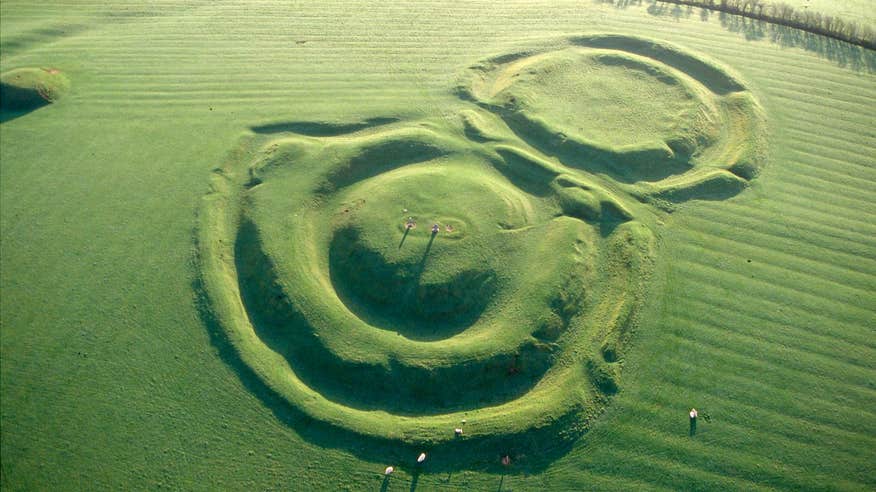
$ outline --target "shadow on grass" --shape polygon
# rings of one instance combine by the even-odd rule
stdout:
[[[500,352],[491,356],[468,359],[455,364],[434,367],[403,364],[391,357],[387,366],[379,362],[348,361],[328,348],[303,314],[289,299],[280,285],[271,259],[266,256],[256,227],[248,220],[243,220],[234,247],[234,259],[238,274],[239,293],[255,333],[271,350],[285,357],[298,376],[308,387],[316,389],[329,400],[347,407],[370,411],[381,410],[412,417],[470,410],[513,400],[525,394],[536,384],[551,366],[553,360],[551,351],[541,350],[536,343],[524,342],[515,354]],[[507,368],[519,355],[528,361],[527,371],[508,377]],[[428,258],[429,247],[422,257]]]
[[[398,246],[398,249],[401,249],[410,231],[410,227],[406,227],[404,233]]]
[[[438,286],[420,284],[437,234],[430,236],[421,257],[399,264],[388,263],[379,252],[366,247],[357,246],[361,232],[353,227],[340,229],[332,238],[329,254],[329,273],[335,293],[348,309],[367,324],[396,332],[411,340],[426,341],[444,340],[464,331],[474,324],[488,306],[496,289],[496,276],[488,270],[462,272],[449,281],[467,295],[454,295]],[[420,248],[423,244],[420,237],[412,245],[406,238],[410,233],[406,229],[398,247]]]
[[[421,471],[420,469],[416,469],[413,473],[410,486],[409,492],[415,492],[417,488]]]
[[[428,258],[436,237],[438,233],[433,231],[427,244],[420,262],[417,267],[415,277],[414,285],[418,286],[426,265]]]
[[[5,110],[7,109],[0,110],[0,124],[13,120],[26,115],[49,104],[47,103],[41,106],[29,109],[23,110]]]
[[[366,129],[372,127],[385,125],[401,121],[397,118],[389,117],[383,117],[379,118],[371,118],[358,123],[344,124],[321,122],[281,122],[251,127],[251,130],[259,134],[271,134],[288,132],[311,136],[335,136],[354,132]]]

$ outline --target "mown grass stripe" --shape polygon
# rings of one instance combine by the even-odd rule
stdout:
[[[798,418],[804,418],[808,415],[818,414],[821,424],[853,433],[869,433],[876,432],[873,412],[859,406],[850,409],[848,402],[839,400],[829,389],[815,386],[802,393],[785,389],[780,382],[771,383],[764,381],[761,374],[737,373],[721,370],[723,366],[716,364],[712,353],[703,353],[695,347],[667,344],[667,350],[673,357],[662,362],[661,377],[672,383],[683,387],[692,394],[709,394],[712,388],[719,388],[717,395],[733,400],[748,402],[754,402],[766,409]]]
[[[874,281],[874,260],[864,258],[858,259],[852,254],[835,252],[815,244],[800,243],[794,236],[788,237],[766,231],[757,231],[745,236],[728,237],[726,231],[721,229],[727,224],[717,223],[707,218],[685,221],[698,229],[689,236],[687,241],[694,244],[699,244],[715,253],[731,255],[731,258],[716,258],[721,262],[743,267],[747,274],[759,275],[763,272],[762,267],[772,268],[776,267],[795,275],[804,275],[810,278],[822,278],[829,283],[850,287],[860,292],[866,292],[871,289]],[[782,251],[770,250],[770,241],[774,237],[788,248]],[[704,244],[706,239],[710,240],[711,245]],[[850,283],[845,281],[845,274],[850,279]],[[731,260],[738,257],[738,261]]]
[[[831,94],[825,97],[814,99],[811,94],[804,91],[798,92],[792,89],[783,88],[770,94],[771,98],[783,100],[790,107],[802,113],[792,120],[790,124],[811,123],[825,131],[851,133],[866,139],[866,135],[861,135],[859,127],[856,132],[854,128],[844,128],[842,124],[849,123],[858,118],[872,121],[873,116],[867,112],[866,105],[862,105],[858,102],[847,102]],[[823,108],[822,101],[828,99],[834,108],[842,111],[842,113],[832,115],[831,124],[826,124],[824,120],[812,119],[811,111]],[[809,124],[804,128],[811,129]]]
[[[769,90],[770,96],[781,95],[791,92],[801,97],[812,98],[820,103],[816,110],[821,111],[824,107],[824,103],[840,102],[857,115],[865,117],[870,117],[865,108],[872,103],[872,99],[876,96],[876,92],[868,96],[865,91],[855,90],[850,91],[842,87],[832,87],[827,84],[814,86],[793,78],[772,79]],[[823,120],[814,119],[813,123],[820,127],[824,124]],[[865,84],[861,87],[854,88],[866,89],[869,84]],[[837,92],[837,88],[842,89]]]
[[[782,187],[771,190],[772,195],[776,197],[779,202],[791,209],[802,212],[801,215],[814,219],[821,217],[821,223],[831,223],[848,226],[855,231],[861,231],[865,233],[872,228],[872,222],[868,220],[859,220],[855,217],[872,215],[870,203],[842,197],[834,197],[805,182],[801,185],[784,179]]]
[[[766,262],[761,261],[754,267],[749,267],[751,278],[770,278],[773,286],[782,287],[815,297],[832,301],[838,304],[851,304],[872,315],[876,315],[876,306],[860,305],[860,301],[866,299],[872,291],[865,289],[858,289],[850,286],[828,281],[816,275],[789,269]],[[696,258],[696,264],[709,268],[726,261],[727,252],[713,250],[709,246],[696,242],[687,242],[679,246],[679,253],[685,257]]]
[[[857,344],[869,350],[876,350],[872,335],[871,325],[855,320],[841,324],[830,310],[818,309],[793,301],[789,302],[775,296],[770,296],[769,284],[761,280],[761,288],[747,288],[744,294],[737,293],[730,287],[724,285],[716,286],[716,281],[709,279],[706,273],[709,269],[697,267],[693,262],[690,268],[679,267],[686,277],[686,281],[692,284],[697,290],[686,291],[685,295],[694,297],[707,303],[712,298],[718,303],[720,297],[734,294],[739,303],[736,307],[752,307],[773,314],[777,322],[793,323],[791,316],[799,316],[797,312],[805,315],[804,321],[812,332],[824,335],[830,334],[848,343]],[[840,325],[844,330],[837,330]]]
[[[798,468],[805,465],[800,458],[809,454],[817,454],[821,452],[819,441],[808,439],[799,435],[786,435],[771,426],[766,425],[758,419],[750,419],[748,412],[744,414],[728,413],[721,412],[720,402],[728,402],[719,398],[709,397],[707,411],[713,421],[700,420],[698,427],[699,433],[690,442],[706,441],[705,446],[713,450],[720,448],[733,448],[732,443],[726,441],[727,436],[744,436],[745,440],[755,436],[765,444],[750,454],[754,460],[774,460]],[[648,427],[649,433],[658,438],[669,439],[678,439],[684,432],[683,410],[680,419],[670,419],[666,413],[676,405],[669,401],[644,400],[626,408],[631,414],[630,422],[654,423],[653,427]],[[860,470],[866,469],[869,461],[866,457],[847,448],[836,450],[842,455],[846,465],[853,465]],[[873,444],[859,440],[861,435],[844,432],[830,432],[831,438],[849,440],[861,447]],[[818,475],[831,473],[830,467],[819,467]],[[783,419],[772,418],[771,421],[779,422]]]
[[[718,265],[709,265],[678,258],[679,266],[685,269],[687,275],[695,276],[702,281],[707,281],[707,277],[718,278],[721,283],[732,284],[745,284],[749,295],[760,296],[765,299],[787,306],[792,306],[796,309],[810,314],[829,313],[836,320],[847,323],[851,326],[876,326],[876,320],[872,306],[868,309],[850,301],[840,302],[835,301],[838,305],[827,301],[816,293],[805,292],[786,282],[776,282],[771,278],[760,278],[727,271]]]
[[[740,442],[725,443],[724,447],[708,446],[695,439],[690,439],[687,435],[679,436],[651,430],[649,427],[626,424],[620,426],[618,437],[628,443],[629,448],[647,450],[646,454],[635,457],[646,467],[648,463],[669,466],[680,463],[684,463],[681,469],[696,474],[696,479],[705,489],[724,488],[730,485],[720,483],[722,479],[727,480],[741,490],[760,490],[768,487],[772,484],[782,484],[803,487],[815,477],[827,479],[774,458],[756,458],[751,455],[737,453],[732,451],[731,445],[739,446]],[[752,466],[756,463],[761,463],[768,466]],[[739,440],[744,440],[742,435]]]
[[[731,399],[722,394],[720,388],[711,385],[706,391],[694,393],[696,400],[691,404],[696,404],[703,408],[703,413],[715,418],[720,422],[725,420],[750,429],[754,432],[765,430],[793,440],[811,444],[822,444],[826,441],[843,444],[842,449],[852,451],[868,448],[875,444],[873,436],[865,432],[844,430],[810,418],[794,417],[782,412],[764,408],[760,405]],[[688,387],[674,384],[666,384],[672,391],[663,392],[649,389],[643,397],[635,402],[637,406],[645,405],[657,409],[661,407],[672,409],[680,407],[682,411],[686,410],[685,406],[681,406],[674,396],[691,394]],[[683,422],[684,414],[679,419]]]
[[[865,151],[850,150],[855,146],[855,142],[851,140],[820,136],[809,131],[789,127],[784,130],[797,139],[806,142],[803,148],[811,147],[819,150],[821,154],[829,157],[838,156],[836,158],[845,162],[848,167],[852,167],[864,172],[872,172],[872,154]],[[830,145],[834,142],[839,142],[845,145]]]
[[[737,305],[713,302],[697,298],[690,298],[689,302],[698,309],[695,314],[687,314],[687,316],[698,316],[690,322],[709,324],[723,331],[714,335],[726,336],[730,334],[744,338],[748,347],[756,347],[763,343],[774,346],[776,350],[791,350],[805,354],[811,354],[832,364],[848,365],[853,366],[856,371],[873,371],[868,351],[856,345],[821,335],[811,333],[794,325],[782,323],[768,317],[741,313]],[[872,387],[872,381],[865,382]]]
[[[847,161],[834,158],[813,153],[803,148],[792,147],[787,150],[790,154],[796,154],[798,158],[791,160],[796,168],[805,167],[811,172],[818,175],[820,179],[829,182],[833,182],[842,185],[848,185],[847,182],[851,181],[855,183],[854,189],[864,191],[866,191],[870,180],[857,174],[843,172]]]
[[[724,217],[705,211],[711,220],[732,227],[744,227],[780,237],[794,238],[802,242],[811,242],[827,249],[856,256],[869,260],[876,260],[876,251],[874,251],[871,237],[824,223],[817,223],[788,213],[782,209],[772,210],[764,206],[742,204],[738,202],[729,201],[722,204],[723,209],[726,213]],[[781,221],[776,220],[781,216]]]
[[[776,262],[767,257],[762,257],[756,253],[751,255],[738,255],[739,260],[738,265],[742,265],[742,258],[756,258],[757,263],[749,266],[753,274],[763,275],[762,265],[776,266]],[[861,285],[861,290],[865,300],[873,291],[872,287],[876,280],[872,275],[866,277],[867,282]],[[734,248],[727,250],[716,248],[714,242],[709,246],[701,246],[701,247],[710,249],[718,253],[718,255],[733,254]],[[806,274],[809,276],[816,277],[827,277],[822,273],[825,266],[820,264],[818,270],[812,269],[814,274]],[[791,258],[796,261],[799,257],[790,255],[786,255],[790,262]],[[799,269],[794,268],[788,270],[798,272]],[[836,281],[837,285],[843,285]]]
[[[791,158],[788,162],[793,168],[793,173],[787,173],[782,180],[786,183],[794,184],[801,187],[809,187],[820,190],[831,190],[836,191],[838,195],[850,198],[865,205],[864,208],[868,208],[872,203],[868,198],[867,188],[863,186],[859,186],[856,182],[865,182],[867,181],[855,178],[845,178],[841,181],[824,176],[826,173],[821,172],[822,167],[804,163],[797,158]]]
[[[605,461],[617,463],[616,473],[622,475],[627,471],[635,469],[637,475],[641,476],[650,483],[656,483],[663,487],[678,490],[684,488],[685,484],[696,483],[705,489],[720,490],[769,490],[766,486],[751,480],[736,477],[731,474],[722,474],[694,464],[684,456],[678,457],[678,449],[661,447],[661,453],[644,451],[651,449],[638,438],[627,442],[634,450],[612,447],[599,451]],[[619,429],[617,438],[626,438],[630,431],[626,429]]]
[[[811,355],[783,347],[773,347],[772,351],[760,350],[745,350],[746,345],[741,342],[738,348],[723,342],[733,339],[737,342],[744,341],[733,337],[733,327],[712,324],[706,317],[694,316],[687,313],[673,313],[670,318],[681,326],[687,326],[691,329],[685,331],[684,335],[678,334],[671,335],[679,346],[690,344],[704,353],[708,353],[711,360],[719,360],[723,363],[746,369],[753,373],[769,374],[770,379],[784,381],[801,381],[798,386],[788,385],[786,389],[804,391],[810,389],[813,384],[836,388],[851,398],[864,400],[876,398],[876,388],[872,387],[873,370],[862,372],[853,365],[833,364],[815,360]],[[802,356],[808,363],[803,367],[786,362]],[[853,381],[848,382],[830,374],[839,374],[850,377]],[[715,341],[703,334],[720,335]],[[810,364],[818,364],[818,371]]]
[[[804,221],[793,221],[786,226],[775,222],[775,217],[783,215],[764,213],[764,221],[759,217],[752,217],[756,213],[734,210],[737,208],[751,210],[756,207],[736,207],[729,202],[716,209],[703,207],[697,210],[696,216],[690,214],[684,217],[683,222],[708,223],[716,235],[735,236],[721,230],[725,228],[744,228],[746,232],[744,238],[754,244],[758,244],[767,249],[771,244],[778,244],[784,251],[813,250],[811,257],[814,261],[837,264],[849,269],[876,274],[876,254],[872,257],[866,255],[870,245],[865,243],[863,248],[850,251],[836,248],[836,243],[828,240],[839,235],[817,226],[814,230],[806,226],[812,223]],[[844,240],[843,245],[850,244]],[[783,221],[787,218],[783,216]]]
[[[831,224],[843,226],[860,234],[871,235],[876,231],[873,221],[867,219],[874,215],[869,203],[861,203],[856,200],[833,196],[811,187],[801,186],[785,182],[781,189],[772,190],[772,194],[778,203],[785,206],[785,210],[792,210],[799,213],[816,222],[823,224]]]

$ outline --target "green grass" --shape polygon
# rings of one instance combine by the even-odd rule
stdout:
[[[458,468],[495,460],[496,454],[555,449],[601,409],[604,392],[615,392],[622,332],[627,329],[651,264],[651,234],[643,225],[606,215],[587,223],[563,214],[564,202],[552,192],[539,197],[522,191],[531,186],[551,187],[548,182],[519,182],[503,176],[502,171],[521,176],[530,162],[510,160],[494,165],[499,155],[489,147],[453,137],[453,130],[422,122],[416,125],[401,124],[321,139],[287,135],[261,144],[248,170],[246,161],[221,169],[218,188],[207,197],[199,234],[204,281],[211,308],[242,360],[265,384],[305,414],[342,429],[375,439],[430,446],[446,443],[466,451],[455,453]],[[615,359],[606,361],[599,348],[611,342]],[[567,178],[557,192],[579,188]],[[587,368],[597,376],[588,391]],[[465,435],[456,437],[453,429],[462,426]],[[517,442],[540,441],[523,449]]]
[[[874,12],[872,3],[866,0],[845,0],[840,2],[829,0],[784,0],[784,3],[792,6],[798,9],[803,9],[821,13],[825,15],[837,16],[843,19],[860,22],[872,26],[876,25],[876,12]]]
[[[651,15],[646,7],[553,2],[479,2],[458,6],[328,2],[292,6],[268,1],[239,4],[163,0],[146,4],[0,4],[0,72],[26,67],[57,67],[71,82],[65,98],[0,124],[0,480],[4,489],[249,489],[386,490],[869,489],[874,488],[876,267],[873,193],[876,115],[876,55],[815,37],[797,44],[790,30],[775,42],[718,16]],[[554,116],[544,100],[528,107],[529,127],[483,102],[461,100],[458,87],[503,54],[531,55],[607,49],[566,43],[590,32],[653,39],[721,69],[745,88],[738,100],[711,89],[694,94],[719,106],[720,132],[662,176],[621,173],[608,166],[574,166],[557,142],[527,131],[537,112],[548,126],[570,116],[577,90]],[[579,256],[595,277],[634,271],[610,242],[628,229],[600,225],[637,222],[657,237],[652,274],[633,318],[635,331],[617,339],[588,329],[586,315],[558,325],[547,294],[568,291],[564,266]],[[491,357],[518,352],[521,333],[556,345],[538,383],[503,386],[504,373],[455,374],[460,349],[478,350],[470,335],[518,318],[500,300],[523,289],[526,293],[513,307],[542,322],[491,333]],[[498,418],[472,396],[485,384],[495,405],[508,405],[561,381],[525,410],[544,418]],[[397,398],[361,387],[394,366],[402,376],[439,377],[421,402],[408,379],[388,373]],[[685,77],[698,70],[644,54],[631,42],[618,55]],[[649,131],[635,127],[628,134],[578,140],[605,153]],[[410,282],[430,241],[425,225],[454,225],[454,233],[438,233],[415,290]],[[298,316],[310,331],[270,333],[281,316]],[[689,437],[686,412],[692,405],[712,418]],[[262,316],[245,346],[231,322],[247,319]],[[434,372],[416,373],[418,359],[446,357]],[[462,441],[451,436],[460,412],[471,411]],[[361,255],[362,262],[337,261],[333,279],[331,251]],[[404,219],[413,214],[418,224],[399,249]],[[526,81],[512,90],[545,98],[543,89]],[[363,362],[348,388],[339,382],[357,358]],[[555,79],[560,89],[586,83],[566,73]],[[357,279],[372,276],[386,280],[374,289],[362,288]],[[241,302],[217,303],[215,295],[236,290]],[[585,303],[605,298],[598,289],[619,279],[603,278]],[[582,250],[549,247],[581,236]],[[677,128],[661,127],[655,138],[670,140]],[[422,449],[430,456],[419,471],[412,463]],[[400,470],[385,483],[381,471],[391,463]],[[507,470],[498,463],[501,451],[515,456]],[[341,323],[369,322],[343,334]],[[435,385],[458,381],[461,393]],[[414,414],[400,427],[392,414]],[[423,293],[442,304],[422,305]],[[407,302],[387,309],[394,295]],[[645,111],[643,122],[664,121]],[[556,302],[575,304],[567,292]],[[563,367],[581,369],[567,379]]]

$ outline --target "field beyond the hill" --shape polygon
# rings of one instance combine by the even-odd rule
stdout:
[[[314,2],[168,0],[40,3],[4,0],[0,5],[0,486],[4,490],[786,490],[874,490],[876,479],[876,52],[785,27],[673,4],[628,1]],[[793,4],[873,25],[867,1],[794,0]]]

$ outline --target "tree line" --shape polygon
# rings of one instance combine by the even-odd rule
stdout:
[[[656,1],[706,8],[795,28],[847,42],[870,49],[876,49],[876,31],[868,25],[864,25],[835,16],[824,14],[806,9],[798,9],[785,3],[774,3],[762,0],[658,0]]]

